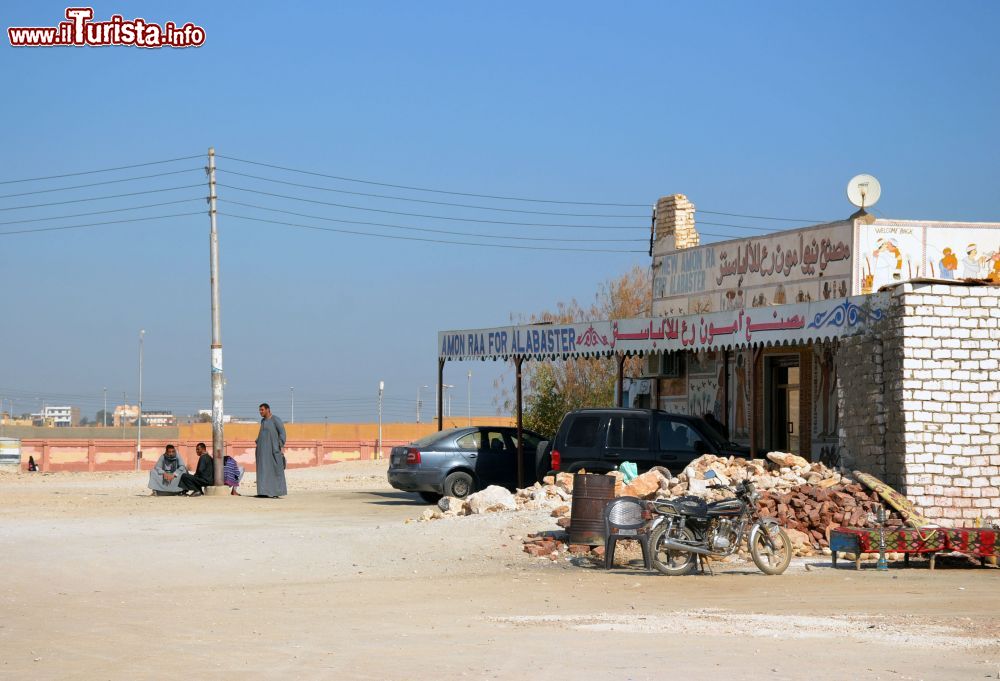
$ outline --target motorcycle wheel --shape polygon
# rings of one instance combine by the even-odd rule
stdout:
[[[690,552],[667,549],[662,546],[662,541],[666,535],[667,525],[663,523],[652,532],[649,540],[652,564],[660,572],[669,576],[680,576],[690,573],[695,569],[697,562],[697,555]],[[688,527],[681,529],[673,527],[669,538],[689,542],[695,542],[695,536]]]
[[[776,531],[769,532],[766,528],[762,528],[757,534],[750,548],[751,557],[756,566],[764,573],[768,575],[778,575],[783,573],[789,565],[792,555],[792,544],[786,532],[781,528],[776,528]]]

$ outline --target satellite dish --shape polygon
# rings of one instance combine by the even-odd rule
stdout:
[[[879,200],[881,193],[881,189],[880,184],[874,176],[867,174],[859,174],[850,180],[847,187],[847,196],[851,203],[863,210],[874,205]]]

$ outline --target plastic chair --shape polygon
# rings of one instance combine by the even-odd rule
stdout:
[[[629,539],[638,541],[641,545],[645,569],[652,570],[649,542],[649,535],[646,529],[646,521],[643,517],[644,505],[638,498],[629,496],[615,498],[606,504],[604,512],[605,535],[606,539],[605,548],[605,569],[612,569],[615,546],[619,539]]]

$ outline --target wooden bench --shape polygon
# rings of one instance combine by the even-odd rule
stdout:
[[[904,565],[908,565],[911,554],[925,554],[929,556],[931,569],[935,569],[935,559],[938,552],[956,552],[980,558],[981,563],[985,564],[988,558],[995,558],[1000,552],[998,541],[999,530],[995,528],[911,528],[891,528],[885,531],[886,553],[903,553]],[[879,529],[838,527],[831,531],[830,544],[833,567],[837,566],[838,552],[855,554],[855,568],[860,569],[862,553],[877,553],[879,549]]]

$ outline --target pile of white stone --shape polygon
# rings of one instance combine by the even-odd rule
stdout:
[[[687,494],[701,496],[711,501],[731,496],[728,492],[708,489],[708,484],[734,484],[740,480],[751,479],[759,491],[786,492],[807,484],[829,487],[847,480],[839,473],[819,463],[811,463],[793,454],[771,452],[766,459],[746,459],[705,455],[695,460],[676,476],[664,467],[656,467],[625,484],[623,474],[616,471],[607,474],[616,477],[615,496],[633,496],[645,499],[680,496]],[[541,482],[513,493],[499,486],[491,486],[464,499],[442,497],[437,508],[424,510],[420,520],[431,520],[451,516],[462,516],[505,511],[532,510],[553,510],[551,516],[568,520],[574,476],[568,472],[546,477]],[[710,469],[716,473],[715,480],[706,480],[705,475]]]

